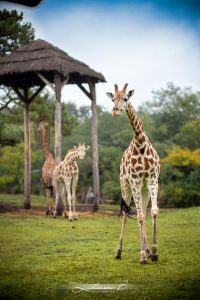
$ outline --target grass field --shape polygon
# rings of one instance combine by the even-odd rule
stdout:
[[[91,299],[193,299],[197,299],[199,292],[200,265],[199,252],[200,245],[199,241],[200,207],[186,209],[162,210],[158,217],[158,237],[159,259],[157,263],[150,262],[142,267],[139,263],[139,233],[138,226],[135,220],[129,220],[126,227],[122,260],[118,261],[114,259],[117,246],[120,228],[120,221],[117,216],[100,213],[96,215],[82,215],[77,222],[72,223],[61,217],[55,219],[22,211],[18,211],[10,213],[4,213],[0,215],[0,299]],[[74,282],[88,284],[130,284],[129,288],[106,293],[102,291],[81,291],[75,294],[69,284]],[[151,232],[151,220],[150,215],[147,219],[147,230],[150,242]]]

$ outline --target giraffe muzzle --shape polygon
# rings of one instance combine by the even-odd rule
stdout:
[[[112,116],[116,116],[119,115],[119,111],[113,110],[112,112]]]

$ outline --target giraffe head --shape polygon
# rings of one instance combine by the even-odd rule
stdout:
[[[78,147],[74,146],[74,148],[77,153],[79,159],[84,159],[86,152],[89,148],[89,146],[85,146],[85,144],[79,144],[79,145]]]
[[[49,124],[45,121],[41,121],[39,124],[38,130],[42,130],[46,128],[48,125]]]
[[[112,115],[115,116],[120,115],[126,108],[127,107],[129,98],[134,94],[134,90],[130,90],[127,94],[126,91],[128,84],[125,84],[122,90],[120,91],[118,90],[118,86],[116,83],[114,86],[115,90],[115,94],[111,93],[106,93],[109,98],[111,98],[114,103],[114,106],[112,111]]]

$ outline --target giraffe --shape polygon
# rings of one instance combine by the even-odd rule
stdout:
[[[133,138],[129,146],[125,151],[122,157],[120,165],[120,171],[121,201],[121,206],[122,220],[120,236],[116,257],[116,259],[121,259],[124,229],[127,220],[127,216],[133,217],[133,213],[130,207],[131,198],[133,197],[135,203],[137,214],[137,219],[140,231],[140,264],[147,264],[147,258],[151,258],[151,260],[156,262],[158,259],[156,231],[156,220],[158,213],[157,198],[158,186],[158,182],[160,167],[159,157],[156,151],[153,147],[143,128],[142,124],[133,107],[129,99],[134,94],[134,90],[130,90],[127,94],[126,91],[128,84],[125,84],[121,91],[118,90],[118,85],[114,84],[115,94],[110,93],[106,93],[109,98],[114,102],[114,106],[112,110],[112,115],[115,116],[119,115],[125,111],[127,115],[133,131]],[[143,209],[142,192],[142,187],[145,182],[146,183],[151,202],[152,227],[153,231],[153,238],[152,251],[150,251],[147,240],[145,218],[145,210]]]
[[[46,215],[50,214],[53,215],[53,187],[52,183],[53,175],[53,171],[55,167],[56,164],[52,154],[49,149],[48,145],[47,136],[47,131],[46,127],[48,126],[48,123],[44,121],[41,121],[39,124],[39,128],[37,129],[41,130],[42,134],[43,142],[43,147],[45,155],[45,161],[42,168],[42,174],[43,184],[45,188],[46,196],[47,200]]]
[[[85,154],[87,149],[89,149],[89,146],[86,147],[85,144],[79,144],[79,147],[74,146],[74,148],[69,150],[63,161],[59,163],[56,167],[53,172],[53,184],[55,192],[56,198],[55,210],[54,214],[54,218],[56,217],[57,213],[56,209],[59,197],[59,191],[62,186],[62,190],[61,195],[64,206],[64,216],[67,217],[66,201],[65,196],[67,191],[67,198],[69,206],[69,220],[72,221],[72,219],[77,220],[76,211],[75,204],[76,206],[76,189],[78,181],[79,174],[79,170],[78,165],[76,161],[79,159],[84,159]],[[73,209],[73,215],[72,212],[72,207]]]

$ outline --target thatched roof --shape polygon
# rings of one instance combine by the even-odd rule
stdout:
[[[92,69],[84,63],[73,58],[63,51],[49,43],[41,39],[37,39],[30,43],[17,49],[7,56],[0,59],[0,84],[4,84],[10,86],[14,85],[20,87],[24,87],[39,86],[41,83],[41,79],[39,79],[35,72],[39,72],[45,76],[50,82],[54,82],[54,78],[55,72],[60,73],[63,78],[70,77],[69,83],[73,84],[75,81],[81,83],[88,83],[88,77],[92,79],[95,83],[100,82],[105,82],[104,76],[100,73],[98,73]]]

